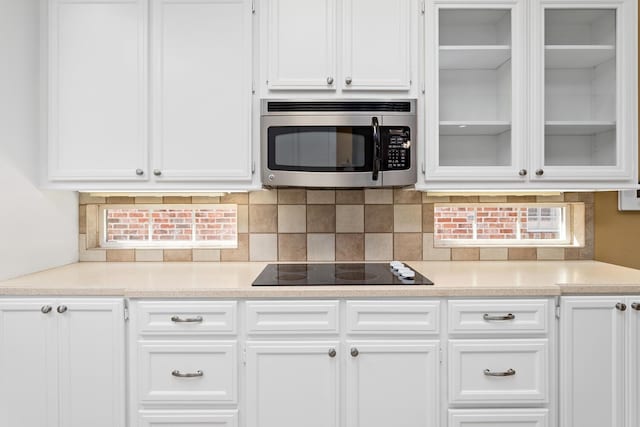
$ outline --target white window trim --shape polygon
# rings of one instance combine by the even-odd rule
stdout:
[[[549,207],[554,208],[558,207],[565,208],[564,229],[564,236],[559,239],[445,239],[437,239],[435,229],[435,214],[434,217],[434,247],[439,248],[456,248],[471,247],[475,248],[492,247],[558,247],[562,248],[575,247],[585,247],[585,210],[584,203],[542,203],[532,202],[530,203],[435,203],[433,208],[440,207],[458,208],[463,207],[512,207],[516,208],[529,207]]]
[[[238,233],[236,228],[236,239],[227,241],[172,241],[168,240],[160,241],[143,241],[111,242],[106,242],[106,211],[118,209],[147,209],[151,210],[170,209],[187,209],[192,210],[201,209],[224,208],[236,208],[236,216],[238,212],[237,204],[120,204],[100,204],[98,208],[99,247],[107,249],[185,249],[196,248],[219,249],[230,249],[237,248],[238,242],[237,237]]]

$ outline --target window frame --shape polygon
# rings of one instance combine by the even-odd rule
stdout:
[[[99,248],[110,249],[208,249],[233,249],[238,247],[238,204],[162,204],[102,204],[98,205],[98,242]],[[111,242],[106,241],[107,233],[106,211],[110,210],[129,209],[139,209],[152,211],[155,210],[168,210],[173,209],[194,211],[200,209],[231,208],[232,206],[236,212],[236,232],[234,240],[222,241],[203,240],[199,241],[192,240],[186,241],[160,240],[155,241],[151,240],[144,241],[138,240]],[[196,237],[195,233],[191,236]]]

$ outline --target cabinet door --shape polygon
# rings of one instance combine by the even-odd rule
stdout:
[[[347,422],[348,427],[381,427],[392,426],[415,427],[438,427],[438,413],[437,396],[439,392],[438,361],[438,348],[437,341],[390,341],[378,342],[350,341],[348,345],[346,380],[347,388],[346,400]]]
[[[340,351],[337,341],[324,341],[322,342],[293,342],[283,343],[249,342],[246,349],[247,397],[247,427],[337,427],[339,423],[338,404],[340,398],[338,380]]]
[[[147,117],[146,0],[49,0],[48,23],[48,140],[49,180],[64,180],[147,180]]]
[[[58,410],[57,370],[55,324],[56,320],[53,300],[17,300],[12,299],[0,301],[0,365],[3,371],[0,383],[0,425],[5,426],[36,427],[56,427]],[[47,313],[44,313],[48,308],[53,309]]]
[[[343,75],[341,85],[343,89],[382,90],[398,90],[409,91],[411,83],[411,57],[416,40],[412,38],[414,24],[411,17],[416,16],[413,0],[344,0],[343,31],[342,71]]]
[[[250,0],[152,0],[152,69],[153,105],[152,126],[153,154],[152,171],[156,180],[221,181],[251,181],[251,104],[252,94],[251,25],[252,17]]]
[[[526,182],[528,173],[525,161],[526,134],[524,124],[527,87],[525,80],[525,2],[521,0],[491,1],[469,1],[428,0],[426,19],[426,90],[429,95],[426,99],[426,160],[425,179],[431,181],[471,182],[486,181],[503,181]]]
[[[634,125],[637,121],[636,98],[637,42],[636,35],[637,5],[635,0],[604,0],[597,3],[573,0],[534,0],[533,5],[533,34],[537,35],[532,41],[533,104],[535,108],[532,125],[532,180],[539,182],[549,180],[604,181],[609,180],[637,182],[635,171],[637,138]]]
[[[272,90],[308,89],[313,90],[335,90],[336,86],[336,0],[266,0],[266,9],[263,14],[262,36],[266,58],[267,89]]]
[[[560,334],[560,404],[561,418],[560,425],[564,427],[623,427],[625,422],[624,412],[624,381],[626,377],[624,366],[624,322],[627,312],[616,309],[616,304],[625,301],[614,297],[563,297],[561,305]]]
[[[238,427],[238,410],[220,411],[186,411],[174,410],[172,411],[140,411],[139,418],[139,427],[175,427],[173,426],[187,427],[191,426],[198,427]]]
[[[125,386],[124,343],[125,339],[124,328],[123,301],[119,300],[107,299],[81,300],[59,300],[58,306],[54,310],[58,319],[59,371],[60,426],[69,427],[125,427]]]
[[[640,400],[640,368],[639,364],[640,358],[640,296],[627,299],[626,305],[630,308],[629,319],[629,324],[627,336],[628,344],[627,362],[628,382],[626,402],[626,406],[629,419],[627,426],[632,427],[640,426],[640,409],[638,403]]]

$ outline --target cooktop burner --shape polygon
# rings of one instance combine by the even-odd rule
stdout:
[[[251,286],[321,286],[344,285],[434,285],[429,279],[414,271],[407,264],[406,269],[415,273],[414,278],[403,278],[408,274],[399,272],[386,263],[338,263],[332,264],[268,264]]]

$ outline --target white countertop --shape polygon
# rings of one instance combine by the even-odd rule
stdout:
[[[335,286],[251,287],[251,284],[267,263],[262,262],[184,263],[77,263],[0,282],[0,295],[11,296],[115,296],[161,298],[177,297],[260,298],[321,297],[326,298],[361,297],[498,296],[554,296],[568,294],[640,294],[640,270],[593,261],[475,261],[421,262],[417,261],[407,263],[434,282],[435,286]]]

